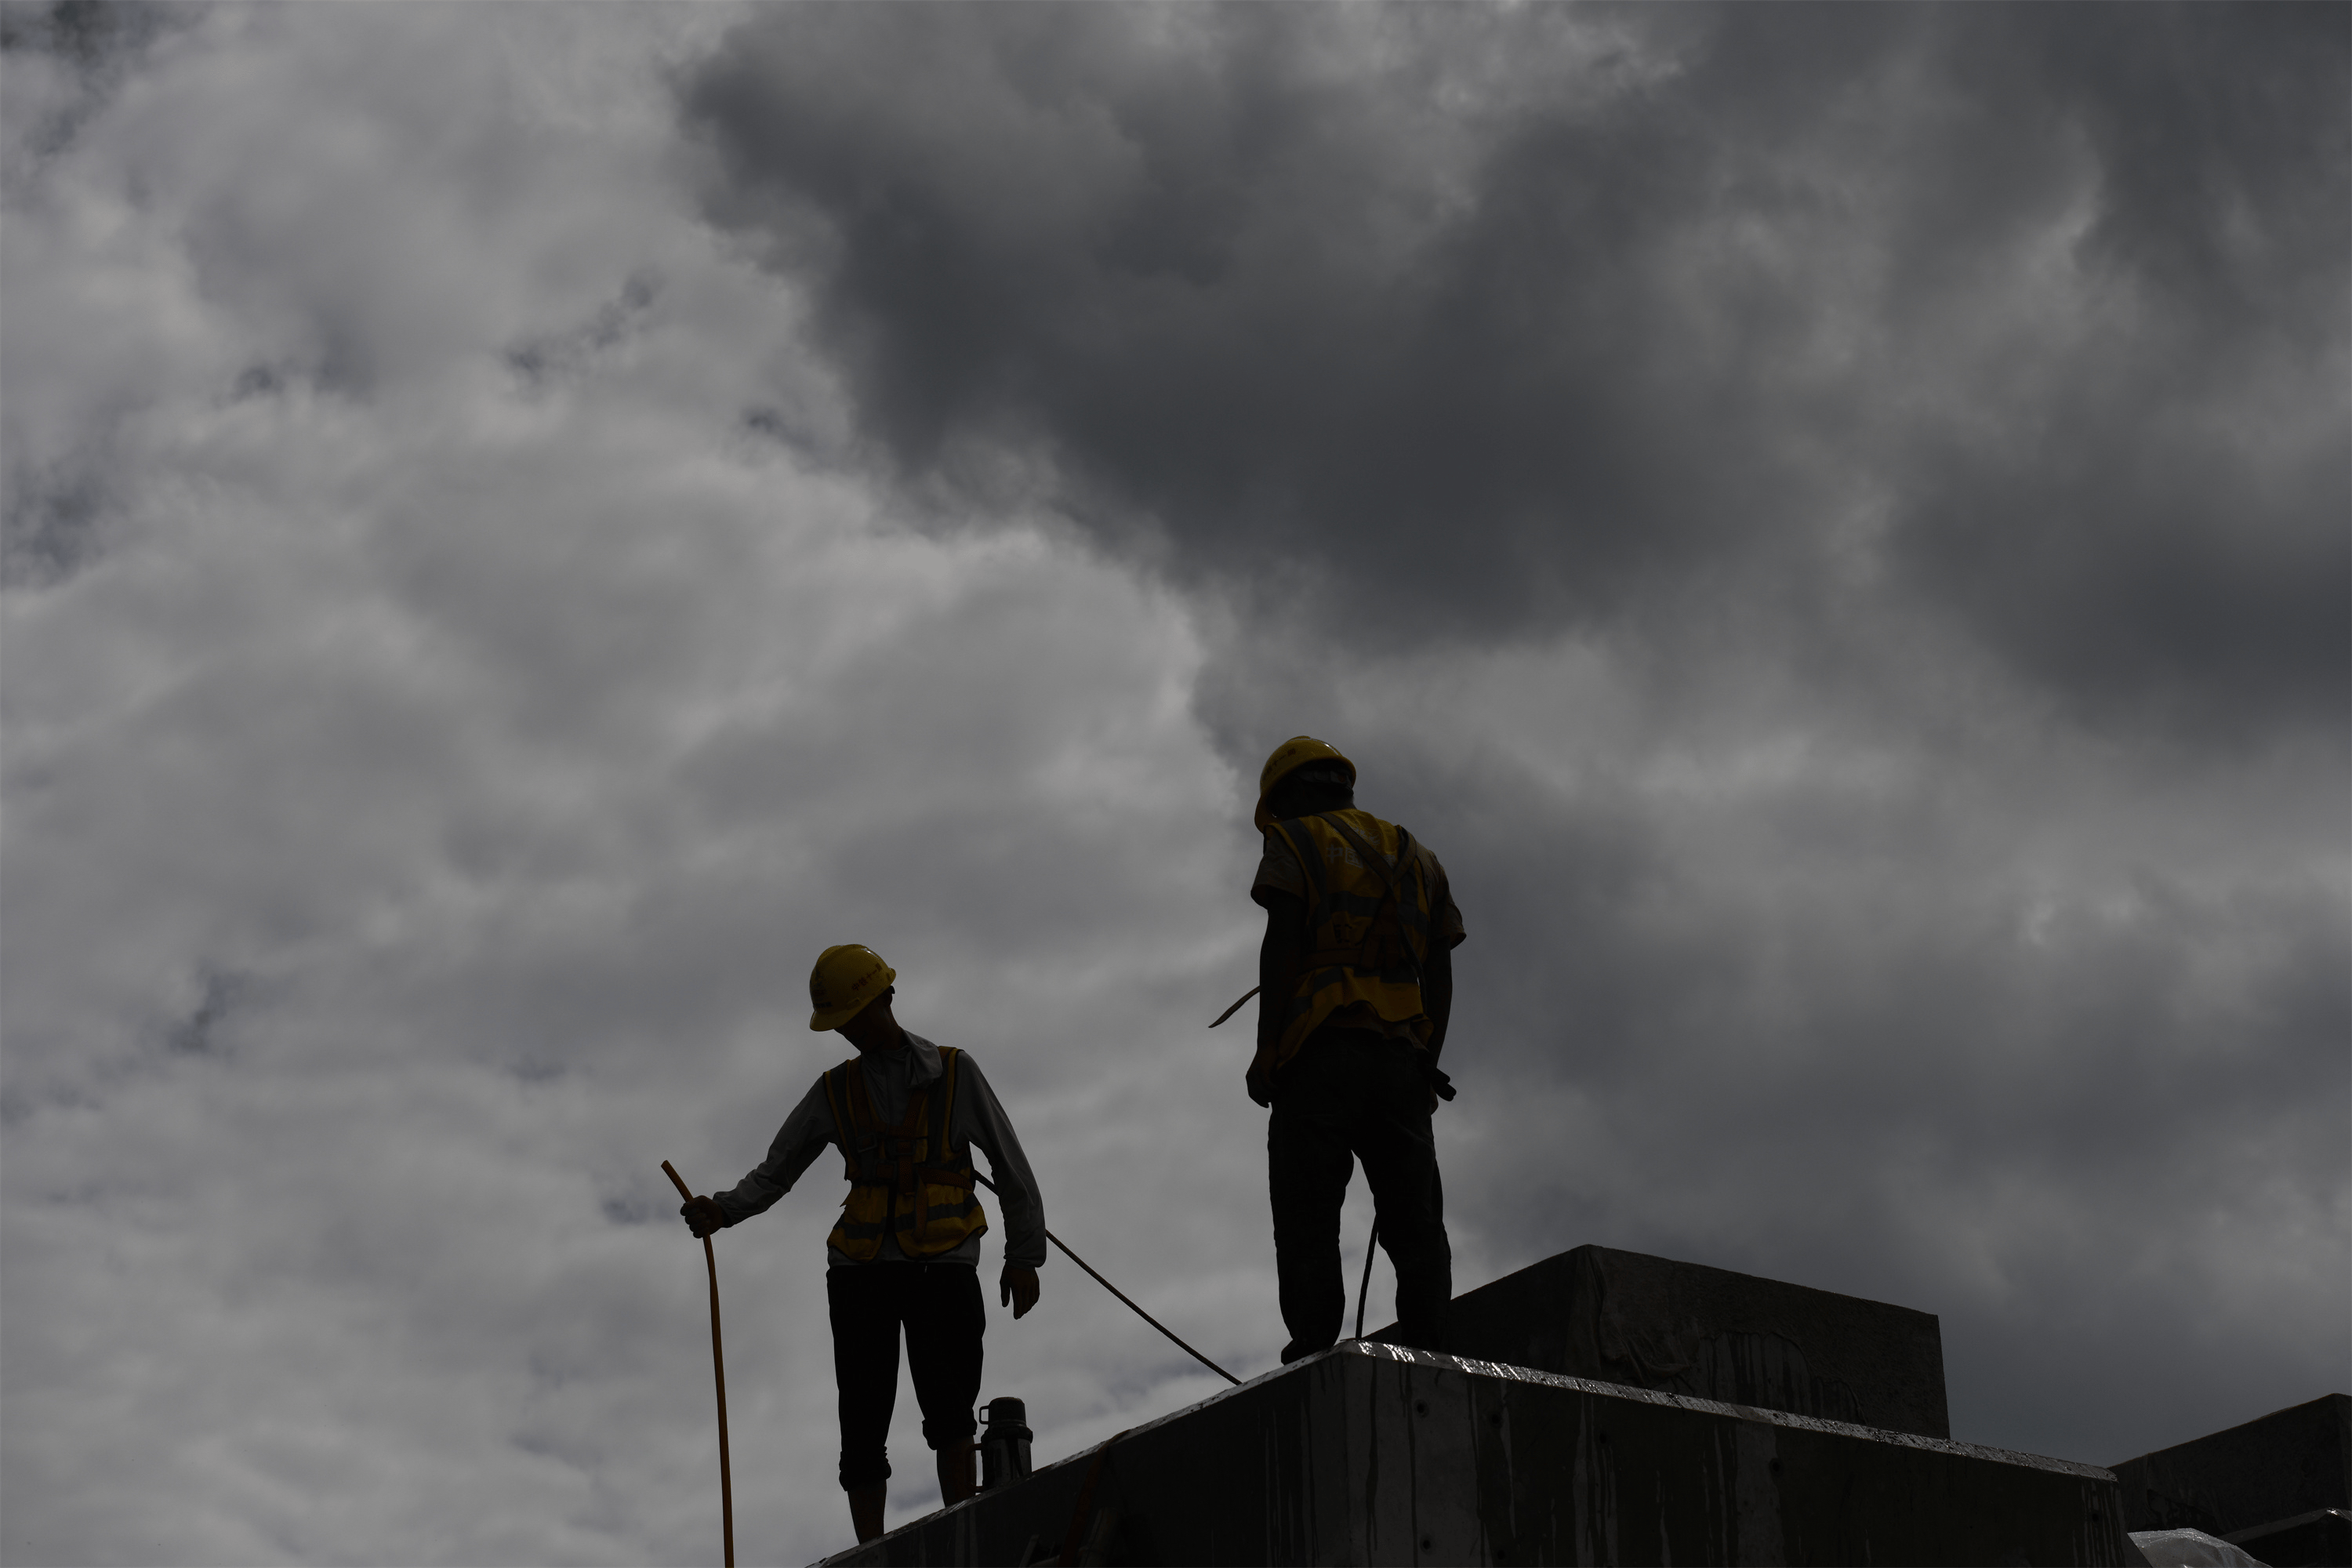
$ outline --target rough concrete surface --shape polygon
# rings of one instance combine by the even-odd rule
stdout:
[[[2217,1536],[2233,1536],[2286,1521],[2315,1510],[2352,1509],[2352,1397],[2335,1393],[2194,1440],[2130,1458],[2113,1467],[2122,1490],[2126,1530],[2134,1531],[2193,1529]]]
[[[2352,1563],[2352,1510],[2320,1510],[2231,1534],[2226,1538],[2270,1568],[2345,1568]]]
[[[1372,1342],[1350,1342],[1265,1375],[827,1561],[839,1564],[1024,1563],[1052,1560],[1069,1543],[1082,1560],[1108,1563],[2126,1563],[2113,1474],[2093,1466]]]
[[[1939,1437],[1949,1436],[1938,1319],[1931,1313],[1709,1267],[1588,1245],[1548,1258],[1454,1299],[1444,1348],[1452,1353],[1570,1375]],[[1392,1324],[1371,1336],[1385,1342],[1395,1338]]]

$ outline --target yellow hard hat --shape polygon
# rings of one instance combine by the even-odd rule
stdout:
[[[1356,776],[1356,765],[1332,744],[1303,734],[1286,741],[1272,752],[1262,768],[1258,801],[1254,819],[1261,831],[1272,826],[1273,819],[1267,813],[1265,802],[1273,788],[1282,779],[1303,765],[1318,762],[1335,762],[1347,768],[1351,785]]]
[[[809,1026],[813,1032],[836,1030],[878,997],[895,980],[896,973],[874,950],[862,944],[842,944],[827,948],[819,957],[810,975],[810,992],[813,1007]]]

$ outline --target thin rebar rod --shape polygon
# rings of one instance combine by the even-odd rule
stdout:
[[[1259,994],[1260,987],[1254,986],[1223,1013],[1207,1027],[1213,1029],[1220,1026],[1234,1015],[1246,1002]]]
[[[1108,1290],[1186,1352],[1237,1386],[1242,1381],[1186,1342],[1122,1292],[1048,1229],[1045,1233],[1049,1240]],[[998,1190],[988,1177],[974,1171],[975,1180],[993,1193]]]
[[[1368,1238],[1366,1259],[1360,1286],[1354,1336],[1358,1341],[1362,1339],[1369,1285],[1378,1238],[1378,1219],[1376,1215]]]
[[[715,1252],[710,1236],[702,1237],[708,1268],[721,1479],[723,1545],[726,1568],[736,1568],[731,1514],[731,1478],[719,1292],[716,1277]],[[690,1202],[694,1194],[667,1159],[661,1166],[685,1199]]]

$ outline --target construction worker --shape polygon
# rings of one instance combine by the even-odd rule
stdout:
[[[970,1498],[985,1310],[976,1275],[987,1219],[976,1192],[970,1149],[985,1151],[1009,1228],[999,1291],[1017,1320],[1035,1306],[1047,1240],[1036,1185],[1019,1140],[971,1057],[904,1031],[891,1012],[896,972],[867,946],[851,944],[826,948],[810,974],[811,1030],[841,1033],[857,1054],[821,1076],[782,1124],[763,1162],[729,1192],[689,1199],[680,1212],[698,1237],[765,1211],[784,1194],[828,1144],[843,1152],[850,1188],[828,1244],[827,1288],[842,1438],[839,1474],[861,1542],[881,1535],[889,1468],[885,1446],[898,1384],[898,1341],[902,1327],[927,1444],[934,1451],[943,1506]]]
[[[1454,1093],[1437,1063],[1444,1044],[1453,993],[1451,951],[1465,935],[1442,865],[1403,829],[1354,806],[1355,765],[1332,744],[1301,735],[1278,746],[1263,767],[1255,820],[1265,841],[1250,895],[1267,913],[1260,957],[1257,1048],[1246,1078],[1252,1100],[1270,1108],[1268,1158],[1281,1310],[1290,1338],[1281,1355],[1286,1363],[1334,1345],[1344,1321],[1346,1289],[1339,1260],[1339,1213],[1355,1160],[1360,1159],[1376,1205],[1376,1231],[1395,1268],[1397,1320],[1403,1344],[1441,1350],[1452,1272],[1432,1122],[1437,1101]]]

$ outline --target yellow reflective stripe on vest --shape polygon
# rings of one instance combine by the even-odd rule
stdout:
[[[957,1050],[941,1048],[942,1078],[912,1094],[906,1117],[896,1128],[883,1126],[873,1110],[856,1058],[829,1070],[821,1079],[851,1186],[827,1244],[856,1262],[877,1258],[885,1232],[893,1236],[904,1255],[916,1259],[945,1254],[988,1227],[977,1194],[969,1152],[950,1149],[958,1085]]]
[[[1306,963],[1293,991],[1275,1055],[1276,1067],[1290,1058],[1307,1037],[1336,1011],[1361,1004],[1383,1020],[1402,1024],[1425,1042],[1430,1031],[1419,980],[1429,953],[1433,893],[1420,857],[1404,852],[1411,837],[1393,825],[1354,808],[1281,822],[1276,826],[1302,868],[1307,889]],[[1393,868],[1369,866],[1328,817],[1340,817],[1392,864]]]

